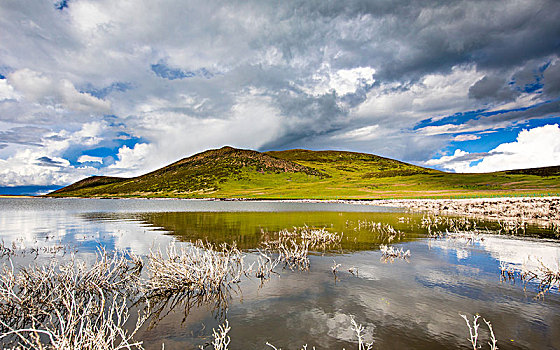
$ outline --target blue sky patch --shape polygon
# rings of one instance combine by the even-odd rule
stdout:
[[[48,186],[0,186],[0,194],[5,195],[27,195],[32,196],[45,194],[59,189],[64,186],[52,185]]]
[[[190,71],[184,71],[180,69],[170,67],[163,63],[156,64],[152,64],[151,67],[152,71],[158,76],[170,80],[174,80],[178,79],[191,78],[195,76],[195,73]]]
[[[97,89],[90,85],[80,92],[87,93],[93,96],[98,98],[103,99],[108,95],[115,91],[119,92],[123,92],[133,89],[133,84],[126,82],[115,82],[110,85],[102,88]]]
[[[552,118],[532,119],[516,124],[504,129],[490,132],[477,133],[475,134],[481,138],[476,140],[464,141],[459,142],[453,141],[444,149],[443,153],[448,154],[452,154],[457,148],[470,153],[476,153],[487,152],[499,146],[500,144],[513,142],[517,139],[518,135],[523,129],[527,129],[527,130],[552,124],[560,124],[560,117],[554,117]]]
[[[454,125],[460,125],[464,123],[469,120],[478,119],[482,116],[484,116],[484,109],[479,110],[469,111],[456,113],[452,115],[436,120],[432,118],[426,119],[421,121],[414,126],[412,130],[417,130],[429,126],[435,126],[451,124]]]
[[[545,102],[536,104],[531,106],[514,109],[500,110],[488,112],[483,112],[486,110],[479,110],[463,112],[458,113],[439,119],[435,120],[431,118],[423,120],[416,124],[413,128],[413,130],[418,130],[428,126],[455,125],[460,125],[464,124],[470,120],[477,120],[485,117],[489,117],[497,115],[502,114],[513,112],[525,111],[542,105],[552,101],[545,101]]]
[[[213,78],[214,74],[205,68],[201,68],[195,71],[187,71],[177,68],[173,68],[162,62],[151,65],[151,70],[158,76],[165,79],[172,80],[190,78],[197,77],[202,77],[208,79]]]
[[[80,156],[85,155],[103,158],[103,164],[96,162],[88,162],[87,165],[97,168],[105,167],[112,164],[117,158],[118,151],[121,147],[126,146],[133,149],[135,145],[139,143],[147,143],[147,141],[141,138],[134,137],[126,133],[121,132],[118,137],[113,139],[104,141],[102,146],[97,145],[95,148],[87,149],[78,146],[69,148],[62,156],[69,161],[72,166],[82,166],[84,163],[77,162]]]
[[[68,7],[69,0],[60,0],[55,2],[54,6],[56,10],[60,10],[61,11]]]
[[[527,84],[523,87],[522,91],[528,93],[532,93],[542,89],[543,88],[543,84],[540,81],[540,79],[537,79],[537,81],[533,83],[529,84]]]

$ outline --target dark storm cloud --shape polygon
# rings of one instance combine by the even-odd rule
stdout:
[[[559,54],[560,22],[556,19],[560,11],[560,1],[540,1],[529,3],[518,3],[499,1],[362,1],[343,2],[319,1],[299,3],[296,7],[291,3],[284,3],[276,18],[291,24],[289,28],[298,32],[280,36],[268,35],[269,43],[282,47],[283,58],[294,61],[300,55],[309,55],[309,63],[314,59],[311,50],[339,52],[338,56],[331,60],[331,67],[344,68],[362,65],[376,68],[376,84],[394,81],[406,87],[427,74],[447,73],[455,66],[465,64],[475,65],[479,71],[487,71],[486,75],[469,89],[469,97],[488,104],[496,104],[513,101],[523,93],[528,93],[542,89],[552,95],[557,90],[554,66],[544,71],[551,77],[540,82],[537,64],[542,65],[553,55]],[[290,143],[299,136],[309,137],[315,132],[311,129],[283,136],[268,145],[281,146],[284,141]],[[363,100],[359,94],[351,94],[345,99],[357,101],[352,105],[359,105]],[[338,131],[338,126],[317,131],[317,135]],[[313,120],[312,112],[299,118]],[[328,43],[318,39],[318,35],[329,38]],[[510,115],[512,119],[521,118],[520,113]],[[297,117],[285,108],[287,115]],[[344,115],[345,111],[337,111],[338,116]],[[528,117],[532,118],[537,111],[532,111]]]
[[[290,116],[292,120],[286,126],[288,129],[283,136],[265,144],[260,148],[264,150],[284,148],[294,142],[321,135],[326,135],[340,130],[344,124],[343,118],[347,113],[337,104],[337,100],[335,94],[327,94],[317,97],[305,95],[299,95],[296,97],[289,93],[281,93],[277,98],[278,107],[284,115]]]
[[[487,75],[470,87],[469,92],[469,97],[479,100],[507,102],[515,100],[521,93],[513,88],[508,82],[508,80],[500,76],[492,75]]]
[[[556,61],[556,62],[552,64],[545,70],[543,74],[544,82],[544,87],[543,91],[547,96],[554,97],[558,97],[560,94],[560,61]]]
[[[347,28],[334,37],[334,44],[347,51],[337,62],[342,66],[360,61],[364,64],[373,63],[378,70],[377,76],[383,79],[401,80],[408,77],[419,77],[427,73],[445,71],[458,64],[475,62],[480,69],[499,69],[521,65],[531,59],[545,57],[559,52],[560,23],[557,19],[560,9],[560,3],[556,1],[536,1],[524,3],[505,2],[500,0],[492,1],[412,1],[354,1],[348,2],[330,1],[304,2],[297,13],[315,23],[320,22],[327,24],[338,19],[363,19],[363,24],[372,24],[374,28],[359,28],[359,21],[342,28]],[[290,8],[292,3],[283,3]],[[301,50],[305,50],[299,45],[295,44]]]
[[[549,102],[540,104],[527,109],[506,112],[497,114],[487,118],[482,118],[477,121],[470,121],[474,123],[480,122],[482,124],[487,124],[491,125],[495,124],[499,124],[503,122],[522,121],[532,119],[553,117],[559,115],[560,111],[560,100],[556,100]]]
[[[448,118],[445,122],[439,121],[430,126],[418,128],[420,132],[434,128],[438,128],[439,133],[455,133],[501,129],[510,126],[531,120],[559,117],[560,111],[560,100],[558,99],[553,101],[541,103],[526,108],[522,108],[514,110],[502,110],[491,112],[486,112],[477,114],[473,113],[467,120],[462,123],[455,123],[452,118]]]

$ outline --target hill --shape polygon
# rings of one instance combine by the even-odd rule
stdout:
[[[546,176],[544,177],[551,176],[560,176],[560,166],[550,166],[549,167],[531,168],[527,169],[509,170],[504,172],[507,174],[513,174],[517,175],[520,174],[531,175]]]
[[[340,151],[314,151],[298,149],[293,150],[263,152],[224,147],[219,149],[209,150],[178,161],[168,166],[135,178],[122,178],[97,176],[88,178],[49,194],[50,196],[113,197],[163,197],[208,198],[343,199],[355,199],[505,195],[512,194],[544,194],[560,192],[560,174],[557,167],[540,168],[480,174],[459,174],[442,172],[370,154]]]

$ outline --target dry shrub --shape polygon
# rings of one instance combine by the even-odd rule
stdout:
[[[305,271],[309,269],[309,260],[308,256],[309,252],[309,241],[303,240],[298,240],[294,238],[281,236],[278,240],[262,242],[264,249],[267,254],[278,254],[277,261],[284,264],[284,268],[288,268],[292,270],[298,270]]]
[[[255,277],[260,279],[262,285],[265,281],[269,280],[271,276],[274,272],[274,268],[280,263],[280,257],[273,259],[268,255],[259,250],[258,251],[259,255],[256,262],[257,265],[255,271]],[[248,272],[253,270],[254,263],[248,268]]]
[[[45,349],[60,350],[72,350],[143,349],[142,342],[135,341],[133,337],[145,321],[145,316],[138,315],[136,326],[130,331],[126,330],[125,325],[129,319],[128,306],[125,298],[121,296],[116,296],[108,300],[89,300],[85,304],[79,301],[79,296],[68,294],[59,309],[54,310],[52,315],[43,321],[34,321],[31,328],[12,330],[4,333],[1,337],[17,336],[18,343],[13,349],[30,350],[41,350]],[[103,310],[99,313],[99,301]]]
[[[307,226],[295,227],[291,231],[287,229],[282,230],[277,233],[278,240],[283,241],[290,239],[307,242],[309,245],[310,249],[324,250],[336,247],[341,241],[343,237],[343,233],[330,232],[325,228],[311,228]]]
[[[333,247],[340,244],[343,237],[343,233],[331,232],[327,231],[325,228],[317,229],[312,229],[305,227],[300,230],[300,237],[302,241],[309,241],[309,246],[313,249],[318,249],[325,250]]]
[[[309,269],[309,260],[308,255],[310,250],[315,249],[324,251],[339,246],[342,239],[343,235],[338,233],[331,233],[324,228],[318,229],[313,229],[306,226],[304,227],[296,227],[291,231],[286,229],[282,230],[277,233],[277,238],[272,240],[271,239],[265,240],[262,244],[266,252],[270,254],[277,253],[279,262],[284,264],[284,268],[288,268],[292,270],[298,270],[305,271]]]
[[[231,290],[246,272],[244,265],[244,255],[236,247],[223,244],[219,247],[200,241],[195,243],[187,246],[183,245],[178,248],[173,244],[167,247],[165,253],[158,249],[150,251],[148,258],[148,279],[144,286],[145,297],[152,305],[155,322],[166,308],[170,311],[180,304],[184,306],[185,318],[191,308],[203,304],[214,304],[214,310],[221,314],[227,309],[227,305],[230,298]]]
[[[218,330],[213,329],[213,339],[212,343],[207,345],[212,345],[214,350],[227,350],[231,340],[228,333],[231,329],[227,320],[225,320],[223,324],[218,326]],[[199,349],[204,349],[204,346],[200,346]]]
[[[478,330],[480,325],[477,320],[481,317],[478,314],[473,317],[472,326],[467,316],[462,314],[460,316],[464,319],[466,323],[469,330],[469,336],[468,340],[473,348],[473,350],[479,350],[482,346],[477,344],[479,338],[479,334]],[[493,328],[490,322],[485,319],[483,319],[486,324],[488,328],[489,334],[489,340],[488,344],[491,350],[498,350],[497,344],[497,340],[494,333]]]
[[[423,215],[420,225],[420,228],[424,228],[428,231],[428,235],[432,237],[437,237],[443,233],[443,231],[449,232],[450,231],[456,233],[473,231],[474,232],[478,232],[477,224],[477,220],[466,217],[455,218],[436,215]]]
[[[401,246],[400,250],[399,248],[394,248],[393,246],[389,246],[381,244],[379,248],[382,254],[381,257],[381,261],[384,262],[391,262],[391,263],[395,261],[395,259],[401,259],[407,261],[407,263],[411,255],[410,250],[405,251]]]
[[[173,244],[167,247],[165,255],[159,250],[155,251],[151,250],[148,258],[149,278],[146,284],[147,292],[152,295],[163,294],[170,292],[179,292],[187,290],[194,293],[211,294],[227,287],[231,284],[239,282],[244,272],[243,261],[243,254],[236,247],[223,244],[218,248],[210,243],[199,241],[194,244],[178,248]]]
[[[48,265],[23,268],[16,273],[13,266],[4,265],[0,282],[0,336],[4,342],[15,344],[16,349],[118,349],[132,344],[139,345],[131,340],[134,333],[128,334],[123,327],[128,317],[126,301],[128,297],[136,294],[142,263],[136,256],[126,253],[107,254],[104,250],[99,250],[94,263],[89,267],[83,262],[72,258],[69,262],[61,263],[54,260]]]
[[[524,267],[523,268],[520,274],[520,279],[524,282],[525,286],[530,282],[538,282],[538,292],[535,298],[544,298],[545,294],[551,290],[560,287],[560,267],[557,265],[556,267],[552,267],[545,264],[540,260],[538,260],[539,265],[537,268],[531,269]]]
[[[40,254],[45,254],[49,255],[53,258],[59,256],[63,257],[69,253],[73,253],[77,252],[76,247],[71,246],[67,245],[55,244],[43,246],[36,246],[26,247],[22,241],[14,241],[10,244],[6,244],[2,239],[0,242],[0,259],[4,258],[33,256],[34,260],[38,258]]]
[[[346,222],[346,226],[353,227],[354,231],[367,230],[377,235],[376,238],[377,241],[390,243],[394,241],[399,241],[406,235],[401,231],[396,229],[391,225],[386,223],[364,220],[358,220],[356,223],[349,221]]]
[[[286,268],[287,267],[293,270],[300,270],[305,271],[309,269],[309,260],[308,255],[310,242],[306,240],[303,240],[299,242],[293,239],[289,239],[286,241],[281,241],[277,248],[278,249],[280,261],[284,263]]]
[[[538,266],[529,267],[524,264],[524,265],[520,267],[500,261],[500,282],[510,282],[515,284],[518,279],[524,286],[525,290],[530,282],[537,284],[537,292],[535,299],[545,298],[543,297],[553,289],[557,289],[560,288],[560,266],[548,266],[539,259],[537,258]]]

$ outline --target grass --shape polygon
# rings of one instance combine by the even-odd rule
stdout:
[[[528,196],[541,196],[560,193],[560,172],[554,167],[479,174],[459,174],[442,172],[368,154],[337,151],[318,151],[296,150],[263,153],[226,147],[218,150],[210,150],[182,160],[150,173],[131,179],[99,176],[88,178],[48,195],[53,196],[108,197],[230,198],[279,199],[360,199],[417,198],[486,197],[519,195]]]

